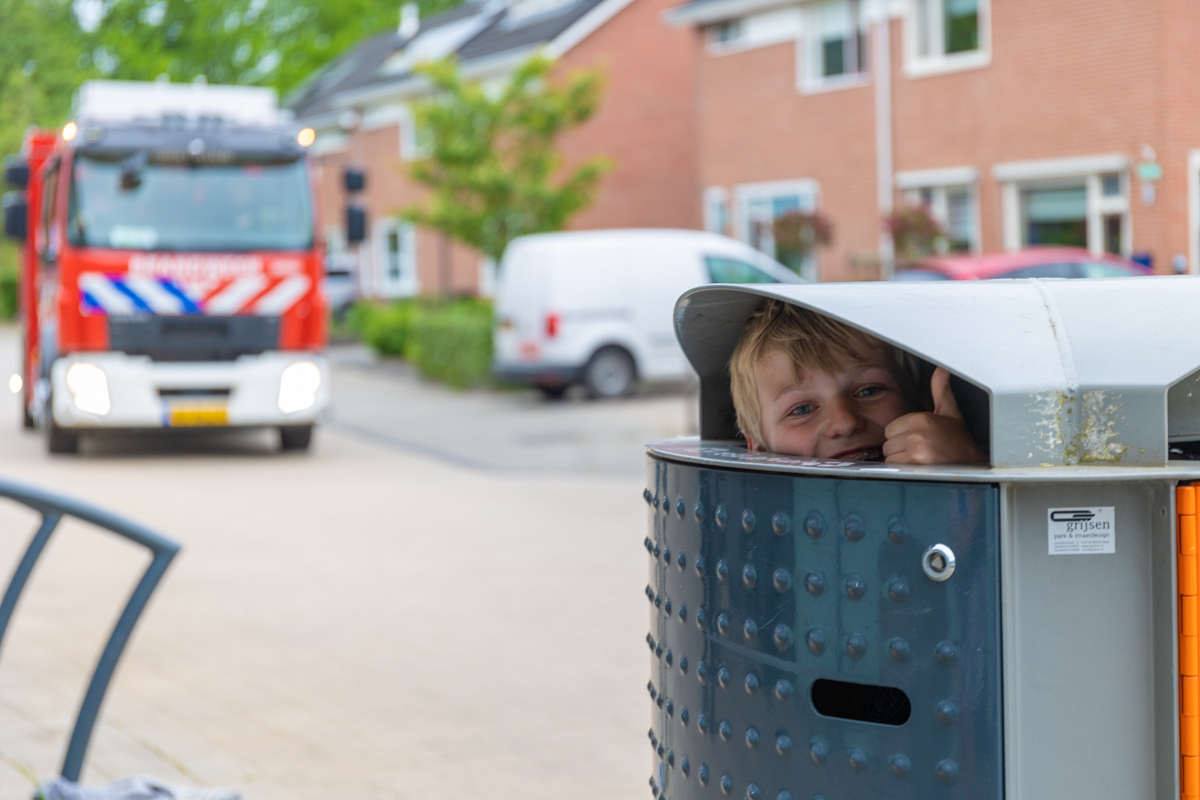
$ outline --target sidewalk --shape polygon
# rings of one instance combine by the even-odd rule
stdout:
[[[470,469],[329,428],[319,431],[312,455],[283,456],[240,445],[49,458],[39,438],[18,431],[13,396],[0,396],[0,442],[0,474],[84,498],[157,529],[185,545],[135,631],[108,695],[83,777],[92,783],[141,772],[175,782],[236,787],[252,800],[463,797],[502,800],[641,798],[651,760],[647,743],[645,563],[641,462],[614,475]],[[0,800],[29,798],[33,778],[55,775],[80,697],[115,615],[145,563],[142,552],[76,524],[58,532],[33,576],[0,655]],[[0,502],[0,572],[8,573],[32,532],[33,517]],[[423,392],[365,369],[357,380],[379,381],[407,399]]]

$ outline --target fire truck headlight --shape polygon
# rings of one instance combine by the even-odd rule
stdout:
[[[89,413],[105,415],[112,409],[105,373],[98,367],[87,362],[77,362],[68,369],[66,376],[67,387],[74,397],[74,403],[79,410]]]
[[[317,392],[321,382],[321,371],[313,362],[302,361],[289,366],[282,372],[278,404],[281,413],[292,413],[307,409],[315,405]]]

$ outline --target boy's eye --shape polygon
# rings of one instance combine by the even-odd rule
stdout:
[[[800,404],[789,410],[788,415],[791,416],[802,416],[810,413],[814,410],[814,406],[811,404]]]
[[[886,391],[886,387],[879,385],[875,385],[862,388],[857,395],[859,397],[869,397],[880,393],[881,392]]]

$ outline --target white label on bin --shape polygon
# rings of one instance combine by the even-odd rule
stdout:
[[[1115,507],[1073,507],[1048,509],[1048,546],[1050,555],[1115,554]]]

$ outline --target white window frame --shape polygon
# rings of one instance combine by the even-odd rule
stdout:
[[[979,50],[948,54],[944,53],[943,9],[945,0],[925,0],[933,10],[930,28],[931,54],[921,55],[918,51],[918,4],[923,0],[905,0],[904,21],[904,31],[905,75],[910,78],[918,78],[986,67],[991,63],[991,0],[979,0]]]
[[[778,44],[798,41],[802,32],[802,11],[796,5],[724,20],[705,27],[706,51],[713,56],[721,56]],[[723,25],[737,25],[738,33],[734,38],[723,40],[716,39],[716,31]]]
[[[732,210],[729,203],[728,191],[723,187],[709,187],[704,190],[703,201],[703,220],[704,230],[726,236],[730,236],[733,232],[732,227]],[[723,207],[724,226],[718,226],[716,207]]]
[[[414,296],[419,293],[420,287],[415,226],[395,218],[385,218],[375,222],[372,226],[373,284],[371,293],[375,296],[383,298],[398,298]],[[399,248],[397,252],[402,264],[400,277],[394,280],[388,275],[389,259],[388,238],[393,232],[397,235]],[[406,271],[403,266],[406,259],[411,267]]]
[[[1061,188],[1083,184],[1086,190],[1087,249],[1097,256],[1105,252],[1103,217],[1113,214],[1122,214],[1122,255],[1129,257],[1133,249],[1133,235],[1130,193],[1132,182],[1128,158],[1120,154],[1113,154],[997,164],[993,168],[993,175],[1001,184],[1003,243],[1005,250],[1014,252],[1024,247],[1024,215],[1021,203],[1021,193],[1026,190]],[[1123,191],[1117,198],[1103,196],[1102,176],[1115,173],[1121,176]]]
[[[818,182],[812,179],[795,179],[791,180],[740,184],[734,187],[733,219],[733,230],[737,239],[752,246],[750,208],[753,201],[765,199],[771,200],[782,195],[797,195],[802,197],[801,208],[805,210],[820,211],[820,194]],[[810,264],[803,265],[802,270],[810,273],[813,281],[818,281],[820,273],[820,252],[813,254]],[[802,199],[807,197],[809,203],[806,210]],[[775,258],[774,252],[765,252],[769,257]]]
[[[873,30],[869,0],[823,0],[805,6],[801,37],[797,41],[796,64],[797,75],[796,80],[798,90],[804,94],[812,94],[870,85],[873,66],[871,62]],[[859,63],[866,62],[867,68],[860,71],[831,76],[821,75],[822,44],[820,37],[822,32],[819,17],[822,7],[830,4],[858,2],[858,24],[862,34],[862,52],[857,54]],[[849,39],[857,44],[856,36]]]
[[[982,253],[981,223],[978,184],[978,171],[972,167],[948,168],[900,172],[895,175],[895,184],[909,203],[920,203],[922,190],[931,192],[930,212],[934,219],[948,231],[949,218],[947,197],[950,190],[965,189],[970,196],[972,207],[971,229],[969,239],[969,253]]]

